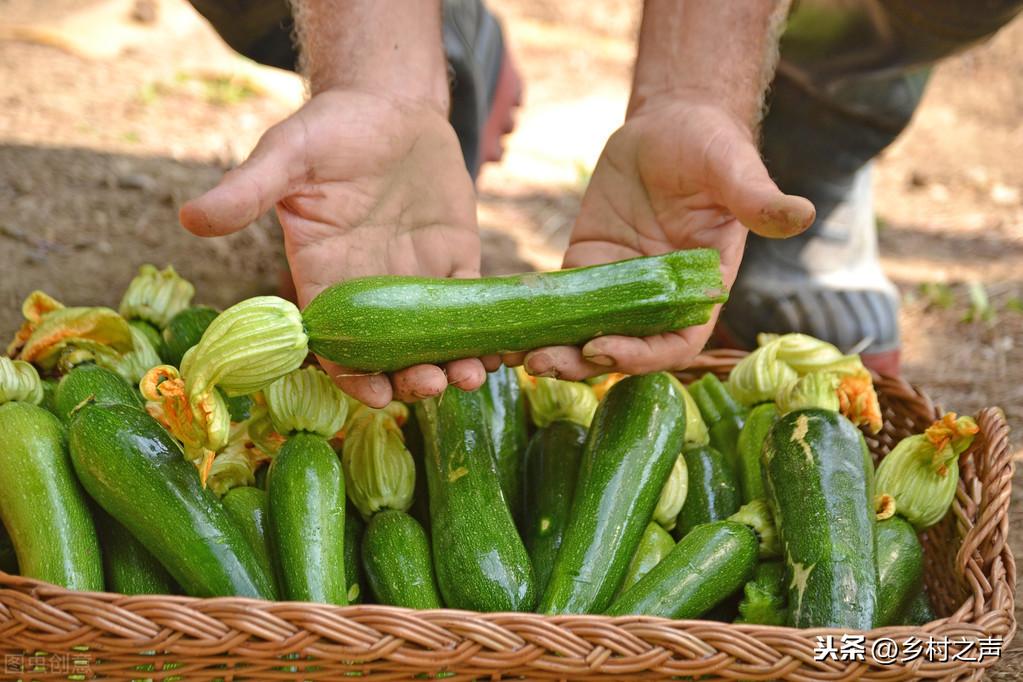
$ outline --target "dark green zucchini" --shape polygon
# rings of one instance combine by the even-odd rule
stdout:
[[[370,588],[377,602],[382,604],[419,609],[434,609],[442,606],[436,583],[431,556],[430,546],[425,532],[415,519],[403,512],[395,510],[384,510],[375,514],[368,523],[362,544],[362,561]]]
[[[598,613],[606,609],[623,580],[645,529],[651,519],[662,489],[683,446],[686,425],[684,400],[668,375],[660,373],[625,378],[608,391],[595,413],[581,459],[579,475],[566,529],[540,607],[543,613]]]
[[[874,626],[878,591],[875,555],[875,526],[873,468],[867,448],[859,430],[838,413],[819,409],[805,409],[788,413],[777,421],[768,434],[762,453],[762,460],[768,497],[781,538],[787,565],[789,625],[804,628],[826,627],[868,630]]]
[[[278,581],[276,569],[271,559],[271,552],[267,530],[268,521],[267,506],[267,494],[265,490],[250,486],[240,486],[230,489],[221,499],[222,504],[253,550],[262,570],[275,582],[275,592],[280,592],[276,588]]]
[[[431,540],[437,582],[445,604],[449,607],[481,611],[529,611],[536,603],[535,579],[528,555],[505,503],[486,425],[484,402],[480,392],[465,392],[450,387],[439,397],[417,403],[416,410],[424,438],[424,460],[430,500]]]
[[[225,596],[245,596],[271,599],[275,596],[271,577],[265,573],[252,549],[213,493],[202,486],[195,466],[186,461],[180,448],[163,427],[145,412],[125,405],[87,404],[76,413],[69,428],[70,451],[75,471],[88,493],[108,513],[123,525],[158,559],[187,594],[202,597]]]
[[[689,386],[689,391],[701,414],[708,429],[709,445],[722,454],[735,476],[739,469],[739,458],[737,446],[738,438],[745,421],[747,409],[733,398],[724,384],[713,374],[708,373]]]
[[[345,556],[345,573],[348,586],[348,604],[358,604],[364,602],[366,593],[363,567],[361,557],[361,547],[365,531],[365,524],[360,515],[350,502],[346,505],[345,520],[344,552]]]
[[[642,537],[638,548],[630,563],[623,582],[615,596],[619,595],[630,588],[635,584],[665,557],[675,547],[675,542],[671,535],[659,524],[651,521],[647,526]]]
[[[52,583],[72,590],[103,591],[102,560],[97,535],[84,492],[77,481],[68,456],[65,427],[50,411],[26,402],[10,402],[0,405],[0,516],[14,546],[20,575]]]
[[[919,589],[910,602],[904,612],[899,619],[899,624],[908,625],[924,625],[937,619],[938,617],[934,611],[925,589]]]
[[[348,586],[345,574],[344,538],[345,532],[345,484],[340,460],[325,438],[315,434],[300,432],[290,436],[272,461],[268,484],[268,530],[277,564],[283,599],[347,605]]]
[[[738,617],[734,622],[741,623],[784,626],[788,619],[787,602],[787,583],[785,577],[786,567],[783,561],[767,561],[759,564],[756,569],[753,578],[744,585],[742,599],[738,606]]]
[[[90,363],[77,366],[62,378],[57,387],[54,398],[56,413],[66,424],[74,411],[86,400],[107,404],[121,404],[139,409],[143,409],[143,402],[139,392],[114,371]]]
[[[876,628],[898,624],[900,618],[916,595],[921,591],[923,583],[923,550],[913,526],[903,518],[897,515],[877,523],[876,531],[878,588],[875,622]]]
[[[582,268],[479,279],[435,279],[401,276],[383,276],[348,279],[325,290],[309,303],[302,315],[312,351],[346,367],[375,371],[390,371],[421,363],[432,363],[509,351],[527,350],[548,345],[579,345],[598,335],[617,334],[640,337],[706,323],[714,306],[728,298],[719,271],[719,253],[711,249],[694,249]]]
[[[688,489],[685,501],[677,519],[673,534],[679,540],[698,525],[726,519],[737,511],[741,505],[741,497],[735,475],[721,453],[709,446],[689,448],[683,453],[688,473]]]
[[[180,311],[174,315],[162,332],[162,344],[158,346],[163,361],[176,367],[180,365],[182,357],[191,348],[196,345],[206,329],[219,313],[210,307],[202,306],[193,306]]]
[[[121,524],[100,509],[96,509],[94,515],[101,544],[106,591],[128,595],[163,594],[172,594],[176,588],[170,575],[155,557]]]
[[[406,447],[413,458],[415,465],[415,485],[412,506],[408,511],[420,524],[429,535],[430,531],[430,519],[428,489],[424,461],[424,449],[423,434],[417,416],[414,409],[401,429],[405,440]]]
[[[737,444],[738,458],[738,480],[742,494],[742,503],[748,503],[756,499],[766,499],[767,495],[764,487],[761,462],[761,449],[768,433],[778,417],[778,411],[773,403],[764,403],[755,407],[751,410],[739,435]]]
[[[576,484],[580,459],[587,432],[586,428],[573,422],[560,420],[536,431],[530,442],[525,455],[525,478],[523,486],[523,539],[535,572],[537,586],[540,593],[546,588],[557,553],[562,541]]]
[[[488,423],[488,432],[492,440],[497,467],[505,500],[517,524],[522,518],[523,455],[528,441],[526,426],[525,402],[516,372],[511,368],[503,365],[498,370],[489,373],[482,390]]]
[[[17,555],[11,539],[5,527],[0,522],[0,571],[14,575],[18,573]]]
[[[618,597],[607,611],[607,615],[645,615],[679,619],[698,618],[732,595],[752,577],[758,558],[758,541],[755,533],[745,525],[730,521],[720,521],[699,526],[686,535],[663,560],[633,586]]]

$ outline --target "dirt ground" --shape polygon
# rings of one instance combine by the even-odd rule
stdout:
[[[232,54],[183,0],[44,0],[0,0],[0,200],[6,209],[0,216],[0,338],[7,339],[17,324],[20,301],[37,287],[70,304],[114,304],[141,262],[171,263],[197,285],[199,299],[217,306],[276,289],[283,266],[280,237],[270,216],[232,237],[207,241],[190,236],[176,224],[180,203],[215,183],[222,171],[241,160],[267,126],[289,114],[303,99],[302,83],[295,76],[258,67]],[[904,373],[948,408],[967,413],[986,405],[1002,405],[1016,430],[1012,440],[1018,457],[1023,457],[1023,109],[1023,21],[1018,20],[990,42],[940,64],[911,128],[880,158],[875,178],[883,264],[903,294]],[[485,273],[557,268],[590,168],[625,110],[639,0],[595,0],[548,3],[537,0],[491,0],[503,18],[526,83],[526,103],[501,165],[485,167],[479,182]],[[1016,641],[991,679],[1023,679],[1023,640]],[[1023,548],[1019,504],[1013,508],[1014,547]]]

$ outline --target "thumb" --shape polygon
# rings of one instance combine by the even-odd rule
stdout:
[[[241,230],[256,220],[287,195],[294,177],[302,177],[303,154],[301,137],[288,134],[285,122],[266,131],[245,162],[225,174],[217,185],[202,195],[187,202],[180,209],[179,220],[183,226],[197,236],[210,237],[225,235]]]
[[[715,145],[708,161],[708,170],[719,201],[749,230],[763,237],[784,238],[799,234],[812,225],[816,215],[814,205],[803,197],[784,194],[771,179],[758,151],[752,142],[742,139],[732,145]]]

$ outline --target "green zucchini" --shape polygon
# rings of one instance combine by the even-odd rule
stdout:
[[[778,417],[778,411],[774,403],[764,403],[752,408],[741,431],[737,442],[738,462],[738,477],[743,503],[748,503],[756,499],[766,499],[767,494],[763,482],[761,462],[761,449],[768,433]]]
[[[221,499],[224,508],[252,548],[260,566],[264,573],[272,578],[275,584],[275,592],[277,581],[276,570],[271,559],[271,552],[267,530],[268,521],[267,495],[265,490],[250,486],[239,486],[229,490]]]
[[[709,445],[687,449],[683,454],[688,472],[688,487],[686,499],[678,516],[674,533],[675,537],[680,539],[698,525],[726,519],[737,511],[741,505],[741,499],[738,483],[732,469],[721,453]]]
[[[180,448],[163,427],[144,411],[125,405],[88,404],[79,409],[69,427],[70,450],[75,471],[89,495],[109,514],[123,525],[158,559],[187,594],[202,597],[224,596],[275,597],[272,580],[260,566],[256,555],[212,491],[202,487],[196,468],[186,460]]]
[[[365,531],[365,524],[360,515],[350,502],[346,506],[344,532],[345,574],[348,586],[348,604],[356,604],[364,602],[365,588],[364,572],[360,555],[362,543]]]
[[[637,582],[662,560],[675,547],[675,542],[671,535],[659,524],[652,521],[645,530],[635,554],[630,563],[624,579],[617,593],[616,597],[633,586]]]
[[[923,550],[913,526],[903,518],[897,515],[877,523],[876,533],[878,588],[875,622],[876,628],[898,624],[899,619],[908,608],[911,601],[922,588],[924,555]]]
[[[18,573],[17,555],[12,541],[4,525],[0,522],[0,572],[15,575]]]
[[[161,333],[159,329],[151,323],[145,320],[137,319],[129,319],[128,324],[143,334],[150,343],[153,349],[159,349],[163,346],[163,341]]]
[[[362,544],[362,561],[370,588],[378,603],[417,609],[436,609],[442,606],[436,583],[428,540],[425,532],[415,519],[406,513],[395,510],[385,510],[377,513],[369,520]]]
[[[121,404],[139,409],[143,409],[143,402],[139,392],[114,371],[90,363],[76,366],[61,379],[55,392],[54,401],[57,415],[67,424],[74,411],[86,400],[107,404]]]
[[[938,617],[934,611],[925,589],[921,586],[899,618],[899,623],[905,625],[924,625],[937,619]]]
[[[618,597],[607,611],[607,615],[645,615],[679,619],[698,618],[729,597],[745,584],[753,575],[758,555],[758,540],[752,529],[740,523],[729,521],[720,521],[699,526],[686,535],[663,560],[633,586]]]
[[[383,276],[349,279],[324,290],[308,304],[302,315],[311,351],[346,367],[375,371],[390,371],[421,363],[432,363],[502,352],[526,350],[549,345],[579,345],[601,334],[620,334],[641,337],[706,323],[714,306],[728,298],[719,272],[719,253],[710,249],[694,249],[582,268],[479,279],[434,279],[400,276]]]
[[[722,454],[731,470],[737,474],[739,467],[739,457],[737,447],[738,438],[747,416],[747,409],[730,394],[727,387],[713,374],[708,373],[689,386],[689,391],[701,414],[708,429],[709,445]]]
[[[193,306],[180,311],[174,315],[162,332],[162,344],[158,346],[163,361],[176,367],[180,365],[182,358],[187,351],[198,343],[206,329],[219,313],[212,308],[205,306]]]
[[[169,573],[151,553],[121,524],[98,508],[94,515],[101,544],[106,591],[128,595],[169,594],[175,592],[175,585]]]
[[[483,395],[490,436],[493,442],[493,447],[502,490],[513,517],[518,523],[522,516],[522,496],[523,458],[528,439],[526,427],[526,416],[525,403],[517,374],[512,368],[502,365],[499,369],[489,374],[481,391]]]
[[[415,465],[415,483],[412,506],[408,511],[420,524],[429,535],[430,531],[430,519],[428,489],[424,461],[424,449],[423,434],[416,414],[414,410],[401,428],[405,441],[406,447],[413,458]]]
[[[534,568],[538,592],[542,593],[547,585],[558,549],[561,545],[575,488],[581,455],[587,432],[585,427],[570,421],[560,420],[536,431],[529,443],[525,456],[525,478],[523,486],[523,539]]]
[[[299,432],[290,436],[272,461],[268,484],[268,530],[277,563],[283,597],[287,600],[316,602],[340,605],[347,604],[348,587],[345,574],[344,538],[345,532],[345,484],[340,460],[325,438],[315,434]]]
[[[484,402],[480,392],[465,392],[450,387],[439,397],[417,403],[416,410],[424,438],[425,453],[424,460],[430,500],[431,542],[438,586],[444,602],[448,607],[481,611],[529,611],[536,605],[535,579],[528,555],[505,503],[486,425]]]
[[[68,455],[65,427],[51,412],[27,402],[10,402],[0,405],[0,516],[14,546],[21,575],[52,583],[72,590],[103,591],[102,561],[98,538],[85,495],[75,476]]]
[[[651,520],[662,489],[683,446],[686,422],[684,400],[667,373],[627,377],[614,385],[605,396],[595,413],[581,459],[579,475],[562,544],[558,552],[539,609],[545,613],[600,613],[607,607],[623,580],[646,527]]]
[[[874,626],[878,590],[875,557],[875,526],[873,468],[862,434],[852,423],[837,413],[819,409],[805,409],[788,413],[777,421],[768,434],[761,454],[768,497],[781,539],[787,566],[789,625],[804,628],[826,627],[869,630]]]
[[[55,397],[59,380],[51,378],[40,379],[43,391],[43,396],[39,406],[54,414],[59,417],[61,417],[57,412]]]
[[[744,585],[742,599],[738,606],[739,617],[734,622],[741,623],[783,626],[787,622],[788,614],[786,603],[787,585],[785,578],[785,564],[781,561],[764,561],[756,567],[753,578]]]

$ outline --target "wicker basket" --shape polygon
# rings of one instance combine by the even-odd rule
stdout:
[[[863,633],[864,660],[815,660],[829,634],[838,645],[844,632],[635,617],[569,616],[555,617],[514,613],[481,614],[454,610],[417,611],[381,606],[336,607],[302,603],[278,603],[236,598],[202,599],[168,596],[126,597],[114,594],[73,592],[19,577],[0,575],[0,646],[5,656],[4,679],[167,679],[339,679],[347,673],[376,680],[408,678],[419,672],[448,679],[660,679],[664,678],[832,680],[979,679],[996,657],[979,658],[978,642],[1010,641],[1015,631],[1014,608],[1015,564],[1006,540],[1013,465],[1008,449],[1006,421],[1000,409],[986,408],[976,415],[981,431],[969,453],[961,459],[962,478],[954,505],[945,519],[924,536],[927,588],[941,619],[919,628],[897,627]],[[876,379],[886,424],[878,438],[867,439],[875,456],[883,456],[900,437],[923,430],[938,414],[928,398],[899,379]],[[902,645],[911,636],[922,642],[949,643],[947,655],[889,664],[875,657],[874,643],[887,637]],[[739,354],[714,351],[703,356],[688,374],[729,371]],[[975,642],[971,654],[962,641]]]

